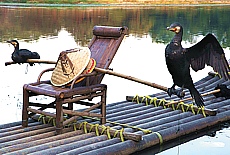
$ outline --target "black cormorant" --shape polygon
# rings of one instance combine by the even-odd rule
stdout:
[[[177,22],[170,25],[167,29],[175,33],[175,35],[170,43],[166,46],[165,53],[166,62],[168,70],[172,76],[173,82],[174,83],[172,87],[168,89],[168,94],[171,96],[174,91],[175,93],[175,87],[176,85],[182,88],[180,91],[182,92],[183,88],[189,89],[191,96],[195,100],[195,104],[199,107],[204,106],[204,101],[200,94],[194,86],[192,78],[190,74],[190,65],[193,70],[197,71],[203,69],[206,65],[213,66],[214,71],[218,72],[221,77],[227,80],[230,79],[229,73],[230,69],[223,50],[216,38],[212,34],[208,34],[199,42],[193,46],[189,48],[183,48],[181,44],[183,33],[183,27]],[[179,92],[177,96],[181,97]]]
[[[13,61],[20,64],[20,63],[24,63],[28,60],[26,59],[40,59],[40,55],[36,52],[32,52],[26,49],[19,49],[19,44],[17,40],[10,40],[12,41],[7,41],[7,42],[12,44],[13,45],[15,49],[13,53],[12,52],[12,57],[11,57]],[[34,63],[30,63],[31,67],[33,64]]]

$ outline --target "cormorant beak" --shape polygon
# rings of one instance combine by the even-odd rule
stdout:
[[[167,27],[167,30],[174,32],[176,31],[176,28],[174,27]]]
[[[9,41],[5,41],[11,44],[15,47],[17,46],[17,43],[11,40]]]

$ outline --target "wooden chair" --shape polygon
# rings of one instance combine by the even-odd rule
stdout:
[[[56,87],[51,84],[50,80],[46,81],[40,81],[41,77],[45,72],[52,71],[55,68],[49,69],[42,71],[38,78],[37,82],[24,85],[23,90],[23,100],[22,123],[23,128],[28,126],[28,118],[35,114],[39,114],[55,118],[56,126],[56,131],[58,134],[62,133],[63,127],[69,123],[73,121],[80,116],[91,116],[100,118],[102,124],[106,123],[106,94],[107,86],[104,84],[100,84],[105,74],[94,71],[88,74],[82,74],[73,80],[71,86],[67,87]],[[108,69],[124,37],[128,32],[128,27],[116,27],[98,26],[94,26],[93,31],[93,37],[88,47],[91,52],[91,57],[96,60],[96,67],[106,69]],[[55,101],[49,104],[29,102],[30,97],[38,95],[43,95],[51,97],[55,99]],[[89,108],[84,111],[78,112],[73,110],[73,103],[89,106]],[[81,101],[87,99],[90,101],[96,97],[100,97],[100,102],[95,104],[89,102]],[[48,108],[52,108],[56,109],[56,113],[43,111]],[[75,81],[81,77],[85,77],[85,79],[79,83],[75,85]],[[100,113],[95,113],[89,112],[96,108],[100,108]],[[64,114],[69,114],[67,120],[64,120]]]

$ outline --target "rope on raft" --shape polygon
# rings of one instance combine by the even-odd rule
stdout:
[[[184,102],[180,102],[176,104],[166,104],[168,103],[175,102],[173,101],[168,101],[163,98],[164,99],[157,99],[157,97],[143,96],[142,96],[137,95],[133,97],[131,96],[127,96],[126,99],[128,101],[135,102],[139,104],[141,103],[145,103],[146,106],[150,105],[154,105],[155,107],[162,106],[164,108],[172,108],[172,110],[182,110],[182,112],[184,112],[191,111],[194,115],[198,114],[202,114],[205,118],[208,114],[209,115],[211,116],[216,115],[216,110],[206,109],[204,107],[198,108],[199,107],[192,105],[194,104],[185,104]]]
[[[98,136],[103,135],[103,134],[107,135],[108,139],[119,137],[122,142],[126,140],[124,139],[129,139],[131,140],[138,141],[142,140],[142,135],[138,135],[138,134],[124,132],[124,129],[125,127],[130,128],[141,131],[145,134],[156,134],[159,140],[160,145],[164,144],[163,143],[163,139],[162,135],[158,132],[154,132],[148,129],[143,129],[139,127],[133,126],[130,125],[117,122],[115,122],[107,120],[106,122],[111,124],[116,125],[122,126],[123,127],[119,130],[111,128],[113,127],[103,125],[87,123],[89,122],[85,121],[79,123],[78,124],[76,119],[72,124],[68,124],[68,127],[72,125],[73,125],[74,131],[79,130],[77,129],[85,131],[83,132],[86,133],[91,132],[95,132],[95,135]],[[47,123],[51,124],[55,126],[55,118],[54,118],[50,116],[40,115],[37,120],[43,123],[43,124],[47,124]],[[84,116],[84,118],[90,119],[98,121],[100,119],[91,117]],[[65,116],[64,119],[66,119]]]
[[[107,135],[108,139],[119,137],[122,142],[126,139],[137,141],[141,141],[142,139],[142,135],[133,133],[125,132],[124,131],[124,126],[128,126],[130,125],[122,124],[115,122],[107,121],[107,123],[109,123],[119,125],[123,127],[119,130],[111,128],[113,127],[103,125],[87,123],[89,122],[85,121],[79,123],[78,124],[76,119],[74,122],[67,125],[65,126],[68,127],[72,125],[74,130],[75,131],[79,129],[80,131],[80,129],[84,131],[84,133],[93,132],[95,132],[95,135],[98,136],[103,135],[103,134]],[[43,123],[43,124],[47,124],[47,123],[51,124],[55,126],[55,118],[54,118],[50,116],[46,116],[41,114],[38,118],[37,120]],[[152,131],[151,130],[147,130],[131,126],[129,128],[138,129],[142,131],[146,134],[148,133],[152,133]],[[94,120],[99,120],[98,118],[88,117],[84,116],[84,118],[88,118]],[[159,136],[160,136],[160,142],[162,141],[163,143],[163,140],[159,133],[155,133]],[[64,119],[66,119],[65,116]]]

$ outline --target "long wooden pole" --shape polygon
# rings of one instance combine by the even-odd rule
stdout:
[[[94,69],[95,71],[103,73],[112,75],[126,79],[133,81],[149,86],[165,91],[167,91],[168,88],[163,86],[159,85],[158,84],[146,81],[130,76],[119,73],[106,69],[99,68],[95,67]],[[52,64],[56,64],[56,61],[49,61],[37,59],[29,59],[25,62],[28,63],[43,63]],[[12,61],[10,62],[5,62],[5,66],[13,64],[17,64],[16,63]]]
[[[96,66],[94,69],[95,71],[107,74],[112,75],[126,79],[133,81],[149,86],[165,91],[169,90],[168,89],[168,88],[155,83],[150,82],[143,80],[130,76],[115,72],[110,70],[98,68]]]
[[[29,59],[25,62],[28,63],[41,63],[52,64],[56,64],[56,61],[40,60],[41,59]],[[16,64],[16,62],[12,61],[8,62],[5,62],[5,66],[12,65],[12,64]]]
[[[130,76],[114,72],[114,71],[103,69],[95,67],[95,69],[93,70],[107,74],[113,75],[116,76],[127,79],[133,81],[143,84],[159,89],[165,91],[167,91],[168,88],[157,84],[155,83],[150,82],[146,81]],[[166,105],[174,104],[178,104],[177,103],[186,101],[194,99],[191,97],[189,98],[187,98],[173,102],[167,103]],[[220,92],[220,89],[216,89],[218,90],[214,90],[203,94],[201,94],[201,96],[205,96],[213,94]]]
[[[149,86],[165,91],[169,90],[168,89],[168,88],[155,83],[154,83],[139,79],[135,77],[130,76],[115,72],[107,69],[104,69],[96,67],[93,69],[98,72],[100,72],[106,74],[112,75],[126,79],[133,81]],[[56,61],[49,61],[37,59],[29,59],[28,58],[27,63],[43,63],[52,64],[56,64]],[[192,98],[186,98],[186,99],[175,101],[177,102],[168,103],[167,105],[171,104],[175,104],[181,102],[189,100],[192,100]],[[220,92],[219,88],[218,90],[216,90],[203,94],[201,94],[201,96],[205,96],[210,94],[214,94],[215,93]],[[7,62],[6,61],[5,66],[13,64],[17,64],[16,63],[12,61],[13,62]]]

